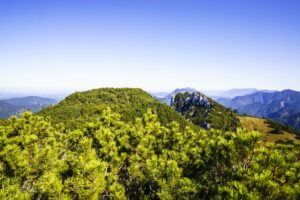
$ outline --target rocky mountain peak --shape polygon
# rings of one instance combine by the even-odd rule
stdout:
[[[197,125],[208,130],[208,129],[212,128],[221,129],[225,131],[234,131],[239,124],[239,121],[235,113],[229,109],[227,109],[198,91],[179,93],[174,96],[171,101],[171,105],[175,110],[183,115],[187,119]]]
[[[171,106],[174,106],[175,99],[177,94],[182,93],[182,94],[186,93],[191,95],[185,95],[185,99],[179,99],[179,101],[184,101],[185,103],[185,105],[193,104],[195,106],[201,106],[208,107],[212,104],[211,103],[206,96],[202,93],[198,91],[194,90],[189,92],[190,91],[178,92],[176,95],[175,92],[172,96],[171,101]],[[179,103],[182,104],[182,102]]]
[[[211,106],[211,103],[205,95],[198,91],[196,91],[192,93],[191,96],[186,99],[186,104],[191,104],[191,103],[197,106],[202,106],[207,107]]]
[[[182,93],[187,93],[191,94],[198,91],[195,90],[197,89],[192,88],[188,88],[188,87],[186,88],[178,88],[173,91],[170,95],[170,106],[173,106],[174,104],[175,98],[177,94]]]

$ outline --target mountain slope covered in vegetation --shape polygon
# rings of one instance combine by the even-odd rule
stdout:
[[[103,111],[109,107],[114,112],[121,114],[121,120],[128,122],[134,122],[137,117],[141,117],[149,109],[150,109],[157,114],[160,122],[165,125],[174,121],[178,122],[183,127],[188,125],[193,126],[185,118],[168,106],[159,102],[146,92],[140,89],[126,88],[101,88],[83,92],[78,92],[71,95],[56,105],[45,109],[38,113],[39,115],[50,116],[54,123],[64,123],[69,128],[74,128],[80,126],[84,122],[96,120]]]
[[[197,91],[191,93],[187,92],[183,93],[179,93],[174,96],[171,102],[171,106],[177,111],[179,112],[189,120],[195,124],[206,129],[214,128],[219,130],[228,131],[235,131],[240,124],[236,113],[235,113],[230,109],[228,109],[209,98]]]

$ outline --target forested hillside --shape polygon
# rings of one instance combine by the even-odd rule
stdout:
[[[121,114],[121,120],[128,122],[134,122],[136,117],[142,117],[145,112],[149,109],[156,113],[160,122],[165,125],[174,121],[178,122],[183,128],[187,125],[194,126],[182,116],[170,107],[167,105],[161,103],[146,92],[140,89],[126,88],[102,88],[83,92],[78,92],[71,95],[56,105],[45,109],[38,113],[39,115],[51,117],[54,123],[64,123],[69,128],[74,128],[80,126],[87,121],[91,122],[98,118],[103,111],[109,107],[114,112]]]

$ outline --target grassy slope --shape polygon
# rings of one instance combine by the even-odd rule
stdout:
[[[268,127],[270,126],[265,119],[255,118],[256,117],[241,116],[240,118],[241,126],[247,130],[251,131],[253,130],[258,131],[263,134],[264,140],[269,142],[286,141],[292,141],[298,143],[300,143],[300,140],[296,138],[296,135],[291,133],[285,132],[285,131],[281,134],[276,134],[272,133],[273,129],[274,128]]]
[[[157,114],[161,123],[165,125],[173,121],[177,121],[182,127],[189,125],[194,126],[182,116],[167,105],[163,104],[141,89],[129,88],[101,88],[83,92],[78,92],[71,95],[58,104],[47,108],[38,113],[39,115],[50,116],[54,123],[62,122],[69,128],[74,128],[80,126],[80,123],[84,123],[87,121],[93,121],[104,110],[110,107],[112,111],[121,114],[121,120],[128,122],[133,122],[138,117],[140,117],[150,109]]]

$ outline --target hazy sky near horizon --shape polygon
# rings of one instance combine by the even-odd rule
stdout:
[[[78,90],[102,87],[140,87],[147,90],[158,91],[166,91],[179,87],[192,87],[203,90],[214,89],[247,88],[272,89],[283,89],[288,88],[300,91],[300,0],[155,0],[44,0],[0,0],[0,89],[23,90]]]

